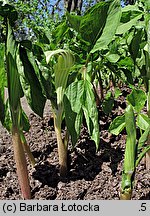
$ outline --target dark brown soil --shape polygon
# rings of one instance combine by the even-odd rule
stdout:
[[[65,200],[72,199],[85,199],[118,200],[120,187],[123,161],[125,141],[126,136],[124,132],[118,136],[113,136],[107,131],[112,118],[123,112],[125,104],[123,96],[116,102],[115,108],[110,116],[106,116],[102,111],[99,112],[101,129],[100,138],[101,138],[99,151],[97,153],[94,144],[90,139],[85,125],[82,128],[80,138],[74,150],[69,145],[68,160],[68,174],[66,178],[61,178],[59,175],[58,156],[56,139],[53,126],[53,120],[48,109],[47,109],[42,120],[33,113],[30,113],[29,117],[31,125],[31,129],[26,135],[27,141],[35,158],[36,158],[37,164],[33,169],[28,161],[31,190],[33,199],[61,199]],[[13,157],[13,151],[11,141],[11,137],[5,129],[0,126],[0,199],[4,200],[5,199],[22,199],[16,174],[16,169]],[[141,199],[150,200],[150,174],[145,168],[144,160],[143,159],[138,167],[135,178],[135,184],[132,199]]]

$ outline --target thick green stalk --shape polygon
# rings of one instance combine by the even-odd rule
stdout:
[[[148,18],[147,23],[147,32],[148,48],[148,60],[146,61],[147,71],[147,76],[146,74],[148,81],[148,85],[147,83],[148,87],[147,85],[148,88],[147,91],[148,89],[147,106],[147,113],[150,119],[150,22],[149,17],[150,19],[149,12],[149,7],[147,4],[147,20]],[[146,154],[146,169],[149,170],[150,170],[150,152],[149,150]],[[150,135],[148,136],[147,145],[150,145]]]
[[[28,176],[27,165],[26,161],[25,154],[21,138],[21,127],[22,129],[21,120],[22,110],[21,108],[20,99],[23,95],[23,93],[19,77],[18,68],[17,66],[18,48],[16,41],[14,39],[13,28],[10,24],[10,20],[6,19],[7,23],[7,40],[5,44],[6,48],[6,61],[7,79],[8,95],[10,108],[12,124],[12,139],[14,151],[14,156],[16,164],[17,171],[19,183],[21,188],[22,195],[24,199],[30,199],[31,197],[29,181]]]
[[[149,80],[148,84],[149,92],[148,90],[147,104],[147,112],[149,119],[150,117],[150,80]],[[150,170],[150,152],[149,150],[146,154],[146,169],[149,170]],[[150,145],[150,134],[149,134],[147,142],[147,145]]]
[[[58,151],[59,158],[60,172],[60,176],[64,177],[65,175],[66,177],[67,171],[67,154],[68,146],[68,142],[63,142],[61,132],[61,121],[62,115],[61,111],[59,114],[58,110],[55,109],[55,112],[53,112],[54,116],[54,126],[57,139]]]
[[[46,58],[47,63],[49,63],[52,56],[53,56],[57,55],[58,57],[57,62],[54,67],[55,82],[55,86],[57,97],[57,104],[53,106],[54,124],[57,140],[58,148],[59,160],[60,170],[60,174],[61,176],[65,176],[67,173],[67,154],[68,144],[67,139],[63,142],[61,134],[61,128],[63,109],[63,100],[64,94],[66,87],[69,74],[70,70],[74,63],[74,57],[71,52],[66,50],[59,49],[57,50],[51,51],[47,51],[45,52]]]
[[[28,175],[27,167],[25,155],[21,140],[19,130],[15,127],[13,127],[12,130],[12,139],[14,151],[14,155],[16,164],[17,171],[19,183],[20,185],[23,198],[24,199],[31,199],[31,195],[29,182]]]
[[[123,171],[121,187],[120,199],[122,200],[126,200],[131,199],[132,193],[134,176],[135,172],[135,168],[136,150],[136,129],[134,113],[133,108],[131,105],[128,105],[127,109],[126,107],[125,118],[126,128],[127,134],[127,138],[125,152],[124,164]]]

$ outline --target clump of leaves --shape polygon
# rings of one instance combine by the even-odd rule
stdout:
[[[99,141],[99,134],[98,115],[95,100],[94,93],[92,89],[92,84],[86,80],[76,80],[67,87],[67,83],[71,67],[73,66],[74,62],[74,58],[73,54],[69,51],[65,50],[56,50],[54,51],[49,51],[45,52],[47,63],[49,63],[52,57],[56,55],[57,57],[57,62],[53,65],[54,71],[54,83],[56,91],[57,97],[56,103],[52,103],[55,130],[57,138],[59,158],[60,170],[60,175],[66,175],[67,169],[67,157],[68,141],[68,136],[70,133],[73,146],[75,145],[78,139],[80,132],[81,126],[83,119],[83,114],[84,114],[91,137],[95,142],[98,149]],[[61,131],[61,125],[63,118],[64,115],[67,128],[66,136],[64,140],[62,140]]]
[[[31,107],[36,108],[38,114],[42,114],[40,108],[43,109],[45,102],[44,96],[42,95],[38,80],[37,79],[31,80],[33,71],[28,71],[26,67],[30,66],[26,64],[29,62],[24,63],[25,62],[23,58],[19,58],[24,55],[20,51],[20,44],[14,38],[13,29],[14,23],[17,18],[17,13],[14,7],[8,4],[4,4],[0,1],[0,15],[4,20],[6,27],[6,42],[4,47],[4,44],[0,44],[1,47],[0,54],[3,60],[1,61],[0,74],[1,78],[0,83],[0,119],[4,127],[12,133],[12,140],[14,151],[14,156],[16,164],[17,172],[22,194],[24,199],[30,199],[31,197],[30,187],[26,161],[25,152],[27,153],[32,164],[34,167],[35,160],[26,141],[25,137],[23,132],[29,130],[30,126],[28,119],[25,113],[22,108],[21,103],[21,99],[27,92],[28,98],[31,103]],[[33,107],[33,99],[37,93],[41,96],[41,106],[35,107],[35,103]],[[6,86],[8,89],[8,99],[5,103],[4,91]],[[4,55],[6,60],[6,74],[5,72]],[[21,82],[23,78],[29,82],[23,83]],[[22,76],[20,79],[20,74],[22,71]],[[30,82],[29,79],[29,72],[30,74]],[[37,86],[34,89],[33,85]],[[32,90],[36,89],[36,92]],[[25,64],[23,68],[23,63]]]
[[[127,133],[126,144],[124,162],[122,177],[121,190],[120,195],[120,199],[131,199],[132,195],[132,191],[134,182],[134,179],[136,168],[141,160],[150,149],[150,145],[146,145],[150,131],[150,121],[147,115],[142,113],[142,110],[145,104],[147,98],[145,92],[141,90],[134,89],[131,93],[127,98],[128,105],[125,111],[125,114],[114,119],[109,128],[110,132],[116,135],[118,135],[125,127]],[[139,128],[140,132],[140,137],[137,141],[137,128]]]

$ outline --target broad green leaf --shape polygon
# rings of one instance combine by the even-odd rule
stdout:
[[[109,61],[112,63],[116,63],[120,58],[121,57],[117,54],[112,54],[110,53],[106,55],[106,57],[108,60]]]
[[[64,21],[60,23],[53,32],[52,34],[54,39],[54,41],[57,47],[57,45],[61,40],[63,40],[63,39],[69,28],[66,22],[67,21]]]
[[[137,121],[137,125],[140,129],[144,130],[148,130],[147,129],[150,125],[150,118],[145,114],[138,114]]]
[[[118,66],[122,68],[121,69],[125,75],[127,79],[127,82],[130,82],[128,83],[133,84],[133,75],[132,71],[134,70],[134,63],[131,57],[126,57],[118,61]]]
[[[132,40],[130,45],[129,50],[131,54],[132,59],[135,61],[138,55],[139,49],[140,49],[140,45],[143,33],[142,35],[142,29],[140,29],[138,30],[137,28],[137,31]]]
[[[92,85],[86,80],[79,80],[81,81],[76,81],[69,85],[65,92],[64,103],[65,114],[66,122],[69,132],[70,133],[73,145],[76,143],[80,133],[81,125],[82,121],[83,113],[84,112],[85,117],[91,139],[95,142],[97,149],[99,145],[99,132],[98,117],[97,106],[96,108],[95,97],[92,89]]]
[[[73,29],[74,29],[78,32],[80,32],[80,27],[81,21],[83,18],[83,17],[75,15],[73,15],[68,12],[66,13],[67,19],[69,22],[69,23]]]
[[[76,81],[70,84],[67,89],[66,88],[65,94],[69,100],[71,107],[73,111],[73,112],[80,113],[80,111],[82,107],[83,102],[84,86],[84,81],[82,80],[78,81]]]
[[[129,22],[133,17],[134,19],[137,15],[141,14],[141,9],[140,11],[138,5],[130,5],[130,4],[122,8],[122,12],[121,23],[125,23]]]
[[[105,2],[99,2],[101,3],[97,4],[91,8],[87,12],[84,16],[82,20],[81,19],[80,30],[81,34],[84,40],[88,41],[89,42],[93,45],[94,45],[96,41],[99,37],[101,34],[105,24],[107,16],[107,13],[109,9],[109,3]]]
[[[131,94],[127,96],[127,100],[129,104],[131,104],[134,108],[136,112],[140,112],[143,107],[144,107],[147,97],[144,91],[139,89],[133,89],[131,93],[129,93]]]
[[[6,57],[7,73],[8,85],[9,101],[10,105],[10,109],[14,111],[17,111],[20,101],[20,99],[23,95],[23,93],[19,78],[19,77],[16,60],[18,53],[18,47],[15,40],[14,39],[12,28],[8,22],[8,28],[7,41],[6,48],[7,46],[6,53]]]
[[[126,57],[122,59],[118,62],[118,64],[120,67],[124,67],[130,70],[133,70],[131,69],[135,66],[134,65],[133,61],[131,57]]]
[[[116,34],[124,34],[129,31],[132,27],[136,25],[138,21],[142,18],[142,14],[139,15],[130,20],[129,22],[121,24],[117,29]]]
[[[119,116],[115,118],[112,122],[109,127],[109,132],[115,135],[119,135],[121,132],[125,127],[125,115],[121,115],[123,116]]]
[[[42,117],[45,104],[46,100],[45,96],[43,94],[41,84],[40,85],[38,74],[39,76],[39,70],[37,66],[33,55],[32,52],[31,52],[27,50],[22,47],[20,47],[20,59],[18,59],[18,67],[20,75],[20,78],[23,90],[29,104],[33,111]],[[21,58],[21,63],[20,61]]]
[[[82,80],[71,83],[65,91],[64,102],[64,107],[66,124],[70,134],[73,146],[75,145],[77,141],[80,134],[80,132],[82,121],[83,114],[82,109],[83,98],[84,90],[84,81]]]
[[[82,108],[83,109],[86,120],[87,126],[88,126],[88,130],[92,140],[95,142],[97,150],[99,146],[99,141],[100,137],[99,132],[98,115],[98,113],[95,100],[95,96],[93,91],[92,84],[85,80],[84,87],[84,99],[83,103]]]
[[[107,17],[105,25],[102,32],[101,36],[97,37],[98,40],[97,40],[95,45],[91,51],[91,53],[93,53],[99,50],[107,48],[108,45],[112,40],[115,34],[120,21],[121,15],[121,9],[120,2],[119,0],[115,0],[111,2],[110,5],[109,9],[107,13]]]
[[[5,54],[5,48],[4,44],[0,44],[0,60],[1,58],[0,65],[0,79],[1,77],[0,82],[0,87],[2,90],[5,86],[6,88],[6,75],[4,62],[5,60],[4,56]]]
[[[5,105],[5,115],[4,122],[2,122],[3,125],[10,133],[12,129],[12,119],[10,111],[10,107],[8,99],[7,98]],[[20,109],[20,128],[18,129],[28,132],[30,128],[30,125],[29,120],[27,116],[23,110],[21,106]]]
[[[107,16],[107,11],[108,13],[110,3],[108,2],[101,2],[97,4],[89,9],[84,16],[80,17],[82,16],[69,15],[71,14],[67,13],[67,17],[69,22],[74,29],[81,34],[81,37],[86,41],[90,42],[91,46],[95,44],[96,40],[98,39],[101,34],[105,24]]]

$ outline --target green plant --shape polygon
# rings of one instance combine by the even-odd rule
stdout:
[[[145,78],[146,83],[147,97],[147,114],[150,119],[150,14],[149,16],[150,3],[148,2],[145,4],[146,8],[146,15],[145,19],[146,23],[146,28],[147,32],[146,30],[147,36],[147,43],[145,51],[145,55],[146,71]],[[146,158],[146,164],[147,170],[150,170],[150,150],[148,153],[147,151]],[[150,134],[149,134],[147,143],[148,143],[149,147],[150,145]]]
[[[23,131],[22,133],[23,125],[23,112],[21,106],[20,99],[23,95],[22,89],[21,88],[19,79],[18,74],[16,60],[17,52],[18,50],[14,40],[13,39],[12,30],[8,20],[7,25],[7,34],[6,55],[7,76],[9,104],[11,115],[12,125],[11,127],[12,139],[14,150],[14,155],[16,163],[17,171],[22,193],[23,198],[27,199],[31,198],[29,182],[28,176],[27,167],[24,150],[22,143],[24,138]],[[35,163],[35,161],[32,162]]]
[[[120,1],[116,0],[115,1],[101,2],[88,10],[84,16],[78,16],[67,13],[67,22],[66,20],[61,23],[52,34],[54,38],[51,45],[51,49],[61,46],[63,48],[62,41],[65,41],[67,47],[71,49],[75,55],[78,63],[74,67],[74,73],[69,73],[64,77],[66,67],[70,67],[66,59],[67,55],[66,51],[62,50],[46,51],[47,64],[49,62],[49,72],[46,72],[49,78],[42,83],[44,91],[46,92],[47,98],[51,100],[52,104],[54,119],[55,129],[57,136],[58,147],[60,163],[60,174],[66,173],[67,167],[67,161],[66,163],[67,153],[68,132],[70,133],[73,146],[76,144],[80,133],[81,126],[84,115],[91,138],[95,142],[97,150],[99,145],[99,130],[97,108],[95,103],[94,86],[92,83],[94,79],[91,78],[92,71],[94,74],[95,67],[93,63],[93,58],[96,62],[99,56],[97,53],[103,54],[103,49],[107,49],[110,42],[115,34],[121,15]],[[64,117],[66,123],[67,129],[66,137],[63,144],[61,136],[61,127],[62,117]],[[42,59],[39,59],[41,68],[41,73],[43,78],[47,67],[43,64]],[[58,62],[51,58],[55,55],[58,55]],[[49,49],[43,44],[38,44],[44,49]],[[76,35],[74,39],[69,36],[73,34]],[[64,69],[63,67],[64,61],[66,61]],[[61,101],[59,95],[61,92]],[[63,78],[66,79],[64,84]],[[112,22],[112,20],[116,20],[116,22]]]
[[[64,140],[64,142],[61,135],[61,126],[63,118],[64,106],[63,99],[65,91],[67,84],[68,77],[70,70],[74,63],[74,57],[72,53],[70,51],[64,50],[59,49],[59,50],[45,52],[47,64],[49,64],[49,63],[52,58],[53,57],[57,55],[58,59],[54,66],[54,73],[55,79],[54,77],[54,82],[56,93],[56,103],[52,103],[52,108],[54,120],[54,126],[56,134],[58,147],[59,160],[60,170],[60,175],[62,176],[66,175],[67,169],[67,159],[68,139],[68,132],[66,132],[66,136]]]
[[[98,117],[94,94],[92,90],[92,86],[86,79],[80,80],[76,80],[67,87],[67,83],[71,67],[73,66],[74,62],[74,57],[70,51],[62,50],[56,50],[54,51],[49,51],[45,52],[47,63],[49,63],[52,57],[56,55],[58,56],[58,61],[53,65],[54,71],[54,82],[56,93],[56,104],[51,98],[54,121],[55,130],[57,138],[59,158],[60,170],[60,175],[62,176],[66,175],[67,171],[67,151],[68,147],[69,135],[71,135],[72,144],[75,145],[77,141],[80,134],[81,125],[83,120],[83,113],[84,113],[88,127],[91,137],[95,142],[98,149],[99,142],[99,134]],[[63,115],[64,116],[67,128],[66,135],[63,141],[61,134],[61,124],[63,119]]]
[[[109,64],[111,69],[116,73],[117,71],[121,72],[121,76],[122,76],[127,85],[133,88],[135,79],[138,84],[139,88],[143,82],[145,91],[147,95],[147,114],[150,118],[149,111],[149,81],[150,77],[149,72],[149,52],[150,54],[149,47],[149,8],[150,6],[148,1],[141,1],[143,0],[136,2],[136,4],[127,6],[122,9],[122,16],[120,22],[120,24],[117,29],[116,34],[116,42],[117,46],[116,47],[115,54],[120,56],[117,61],[113,65],[112,59]],[[147,152],[146,157],[146,166],[149,171],[150,165],[150,152]],[[123,37],[120,40],[118,37],[118,35]],[[148,137],[147,146],[150,142]],[[111,47],[114,47],[112,43]],[[119,46],[118,41],[120,44]]]
[[[114,119],[109,128],[109,131],[114,134],[117,135],[125,128],[127,134],[125,152],[123,170],[122,175],[122,179],[120,195],[120,199],[124,199],[126,200],[131,199],[132,195],[132,191],[134,182],[134,178],[136,170],[136,168],[141,160],[149,150],[150,146],[146,144],[150,131],[150,121],[147,115],[142,113],[141,112],[145,104],[147,98],[145,93],[141,90],[137,90],[135,88],[127,98],[128,105],[125,111],[125,114]],[[137,127],[139,128],[140,132],[140,136],[138,139],[137,134]]]
[[[31,162],[34,167],[35,163],[35,160],[26,141],[23,131],[28,131],[30,127],[28,119],[25,113],[22,108],[20,99],[24,96],[23,89],[20,80],[20,76],[19,71],[23,69],[22,64],[20,57],[20,44],[16,41],[14,37],[13,30],[14,23],[17,18],[17,13],[14,7],[8,4],[3,4],[0,1],[0,14],[3,18],[4,23],[6,27],[6,36],[5,34],[6,40],[5,45],[2,43],[0,46],[1,47],[0,54],[3,60],[0,66],[0,74],[1,78],[0,85],[0,119],[3,125],[6,129],[12,133],[12,140],[17,171],[19,183],[21,188],[22,195],[24,199],[30,199],[31,197],[30,189],[25,152],[27,153]],[[8,88],[8,99],[6,102],[4,95],[5,87]],[[33,85],[26,86],[26,90],[29,96],[29,90]],[[32,93],[32,97],[34,97],[33,91]],[[6,65],[6,73],[5,70],[5,63]],[[37,92],[40,94],[40,91]]]

